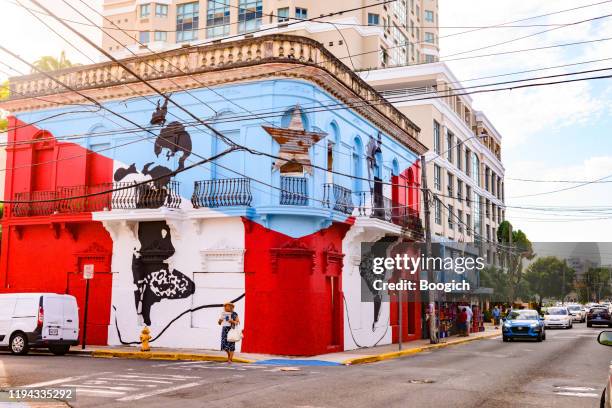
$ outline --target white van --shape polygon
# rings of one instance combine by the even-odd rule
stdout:
[[[49,293],[16,293],[12,294],[0,294],[0,348],[7,348],[14,354],[27,354],[30,348],[47,348],[53,353],[59,355],[65,354],[69,351],[70,345],[78,345],[79,325],[78,308],[75,296]]]

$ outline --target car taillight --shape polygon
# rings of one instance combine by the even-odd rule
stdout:
[[[40,327],[44,326],[43,325],[44,314],[44,310],[42,306],[39,306],[37,322],[37,326]]]

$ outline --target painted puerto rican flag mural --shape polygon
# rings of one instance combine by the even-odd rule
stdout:
[[[109,113],[91,112],[68,113],[70,108],[20,113],[11,118],[8,141],[5,200],[48,202],[8,204],[3,224],[0,291],[45,291],[74,294],[84,310],[83,265],[93,264],[95,271],[89,308],[88,342],[92,344],[137,344],[142,327],[150,326],[154,346],[219,348],[220,330],[217,321],[223,302],[234,301],[246,335],[238,347],[241,351],[294,355],[312,355],[397,341],[397,305],[364,303],[360,300],[359,243],[383,238],[387,232],[379,227],[359,226],[363,217],[383,222],[390,231],[400,230],[397,220],[405,216],[419,217],[418,183],[420,171],[416,154],[349,109],[310,112],[315,104],[338,102],[315,85],[297,80],[278,80],[219,87],[216,92],[240,97],[240,103],[247,111],[257,111],[262,101],[270,101],[270,109],[285,113],[265,121],[246,114],[204,88],[190,91],[208,104],[195,103],[192,96],[178,91],[171,97],[223,134],[223,139],[177,109],[151,97],[105,103],[107,107],[143,127],[138,128]],[[190,168],[194,163],[225,151],[232,142],[276,157],[235,150],[210,163]],[[419,305],[403,305],[406,316],[419,319]],[[420,337],[420,326],[412,324],[402,338]],[[45,121],[41,119],[60,113],[65,115]]]

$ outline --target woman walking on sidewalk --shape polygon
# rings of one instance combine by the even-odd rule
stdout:
[[[237,312],[234,312],[234,304],[230,303],[224,303],[224,311],[222,312],[218,321],[218,324],[222,326],[221,339],[221,350],[226,351],[227,355],[227,362],[231,365],[235,349],[235,342],[229,342],[227,338],[228,332],[233,328],[240,323]]]

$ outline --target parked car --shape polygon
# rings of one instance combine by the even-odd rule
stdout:
[[[574,322],[578,322],[583,323],[586,321],[586,313],[582,308],[580,305],[568,305],[567,308],[571,315]]]
[[[603,391],[602,394],[600,408],[612,408],[612,361],[610,363],[608,378],[606,386]],[[612,346],[612,331],[604,331],[599,334],[598,338],[598,342],[603,345],[608,346]]]
[[[56,355],[62,355],[68,352],[71,345],[78,345],[79,327],[78,307],[75,296],[47,293],[16,293],[14,294],[0,294],[0,348],[7,348],[14,354],[26,355],[31,348],[47,348]]]
[[[606,307],[598,306],[590,309],[587,315],[587,327],[592,327],[592,325],[607,325],[612,328],[612,320],[610,311]]]
[[[520,310],[512,311],[506,318],[502,327],[502,336],[504,342],[519,338],[532,338],[541,341],[546,339],[545,327],[543,321],[536,310],[524,309]]]
[[[567,307],[550,307],[545,311],[544,318],[544,326],[547,328],[552,327],[556,327],[570,329],[573,327],[573,319]]]

